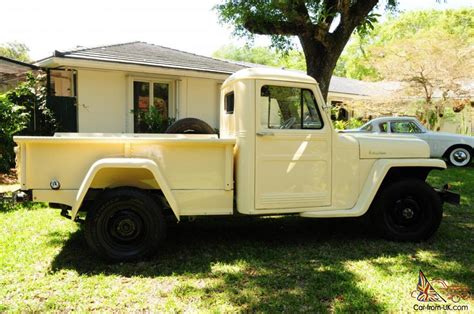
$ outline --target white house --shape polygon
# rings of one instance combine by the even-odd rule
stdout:
[[[229,75],[248,66],[234,62],[226,61],[198,55],[142,42],[127,43],[90,48],[82,48],[63,52],[55,51],[53,55],[39,61],[35,64],[48,70],[49,100],[57,114],[64,131],[130,133],[143,131],[141,123],[135,113],[147,111],[153,105],[163,115],[175,118],[194,117],[204,120],[215,128],[219,126],[219,87]],[[334,102],[357,98],[363,99],[367,96],[353,80],[334,77],[331,83],[328,99]]]

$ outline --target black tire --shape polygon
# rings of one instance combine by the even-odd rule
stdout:
[[[440,225],[443,213],[441,200],[436,191],[424,181],[417,179],[408,179],[395,182],[383,188],[377,196],[371,210],[372,219],[376,227],[382,236],[390,240],[401,241],[421,241],[430,238],[436,231]]]
[[[180,134],[215,134],[214,129],[210,125],[203,121],[199,119],[193,118],[185,118],[177,121],[170,126],[166,129],[165,133]]]
[[[446,158],[448,164],[455,167],[465,167],[469,166],[472,160],[472,148],[468,146],[461,145],[457,145],[450,148],[449,148],[445,154],[445,158]]]
[[[105,259],[111,261],[127,261],[140,259],[151,255],[156,252],[157,248],[161,243],[166,233],[166,227],[165,220],[160,207],[156,201],[149,195],[145,192],[138,189],[130,188],[117,188],[103,193],[94,203],[94,204],[87,214],[85,225],[85,235],[88,245],[99,255]]]

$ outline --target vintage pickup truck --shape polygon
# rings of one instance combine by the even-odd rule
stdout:
[[[98,255],[111,260],[126,260],[137,259],[154,253],[164,238],[166,226],[170,216],[176,221],[188,216],[213,215],[273,215],[294,214],[314,218],[370,216],[375,227],[389,240],[416,241],[430,238],[442,222],[442,200],[456,201],[456,195],[445,190],[436,191],[424,181],[431,170],[447,168],[443,160],[429,159],[430,154],[428,144],[419,139],[363,134],[340,134],[335,132],[316,81],[311,77],[295,72],[272,69],[245,69],[234,74],[223,83],[221,91],[220,135],[198,134],[56,134],[52,137],[16,137],[21,196],[39,202],[48,202],[54,207],[60,208],[64,216],[77,220],[85,216],[85,234],[87,242]]]

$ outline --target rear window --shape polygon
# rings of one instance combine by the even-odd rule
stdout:
[[[228,114],[233,114],[234,112],[234,92],[230,92],[226,94],[224,100],[224,109],[227,115]]]

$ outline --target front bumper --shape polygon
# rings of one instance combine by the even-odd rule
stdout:
[[[435,189],[443,203],[447,203],[455,205],[459,205],[460,203],[460,195],[456,193],[449,191],[450,187],[447,183],[443,188],[439,189]]]

